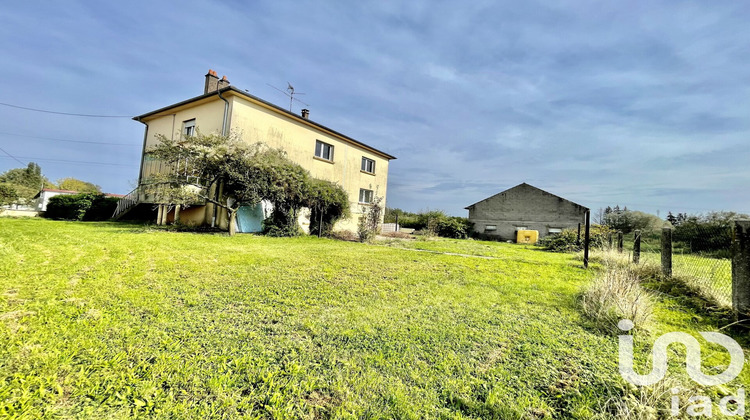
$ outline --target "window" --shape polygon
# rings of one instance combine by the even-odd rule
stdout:
[[[183,135],[186,137],[190,137],[194,135],[195,135],[195,119],[191,119],[183,122]]]
[[[516,229],[516,231],[524,230],[528,230],[528,227],[526,226],[517,226]]]
[[[323,160],[333,161],[333,153],[334,147],[331,145],[318,140],[316,141],[315,156]]]
[[[562,229],[560,228],[549,228],[548,231],[549,234],[558,234],[562,232]]]
[[[485,231],[495,231],[497,230],[497,226],[495,225],[486,225],[485,227]]]
[[[372,190],[364,189],[360,189],[359,198],[359,202],[364,204],[368,204],[372,203],[373,199],[373,192]]]
[[[375,173],[375,161],[371,159],[362,156],[361,171],[373,174]]]

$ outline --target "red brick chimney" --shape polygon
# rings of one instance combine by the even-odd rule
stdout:
[[[221,89],[226,87],[230,85],[230,83],[226,76],[224,75],[221,80],[218,81],[218,85],[217,89]]]
[[[217,91],[219,87],[219,80],[216,71],[209,69],[207,74],[205,76],[205,81],[204,94]]]

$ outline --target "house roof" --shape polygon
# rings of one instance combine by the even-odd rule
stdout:
[[[70,190],[54,189],[46,189],[46,188],[41,190],[32,198],[36,198],[38,197],[44,192],[54,192],[62,194],[76,194],[79,192]]]
[[[46,188],[41,190],[32,198],[36,198],[38,197],[44,192],[54,192],[62,194],[78,194],[78,191],[69,190],[55,189],[46,189]],[[103,193],[106,197],[110,197],[121,198],[125,196],[121,194],[120,194]]]
[[[389,160],[393,160],[397,158],[393,156],[352,138],[311,120],[302,117],[287,110],[253,95],[231,85],[224,88],[173,104],[132,118],[142,123],[144,119],[155,116],[178,107],[186,105],[216,96],[217,98],[220,93],[226,93],[235,94],[239,96],[261,105],[275,112],[291,118],[297,121],[321,130],[352,144],[359,146],[368,150]]]
[[[575,205],[583,208],[589,210],[588,208],[572,201],[548,192],[537,187],[531,185],[524,182],[513,187],[500,192],[477,202],[464,208],[468,210],[478,204],[491,199],[497,196],[505,193],[520,187],[529,187],[538,190],[556,198],[567,201]]]

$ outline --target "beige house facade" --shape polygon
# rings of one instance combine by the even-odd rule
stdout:
[[[339,230],[355,230],[362,208],[372,202],[376,196],[384,198],[380,205],[385,206],[389,164],[395,157],[310,120],[308,110],[303,109],[301,114],[296,114],[261,99],[231,85],[226,77],[219,79],[211,69],[206,76],[203,95],[133,118],[146,126],[138,187],[151,175],[168,169],[162,163],[149,157],[148,150],[157,144],[159,134],[171,138],[193,134],[197,131],[206,134],[233,134],[250,143],[263,143],[270,147],[283,149],[290,159],[309,171],[313,177],[334,182],[343,187],[349,196],[352,217],[338,222],[335,228]],[[217,226],[223,229],[228,228],[228,218],[225,210],[210,203],[190,206],[179,213],[182,223]],[[138,188],[127,196],[115,217],[131,212],[143,214],[145,205],[151,204]],[[258,231],[259,220],[245,220],[244,217],[262,218],[269,209],[260,204],[257,209],[242,209],[238,212],[240,231]],[[304,211],[299,223],[306,230],[309,225],[309,212]],[[170,209],[166,219],[174,220],[174,209]],[[132,211],[140,205],[141,212]]]

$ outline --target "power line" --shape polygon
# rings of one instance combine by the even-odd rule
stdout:
[[[114,145],[123,145],[132,146],[132,144],[128,143],[104,142],[86,141],[55,138],[34,136],[12,133],[4,132],[0,132],[1,135],[6,135],[18,137],[33,138],[33,139],[50,140],[66,142],[79,143],[91,144]]]
[[[89,114],[71,113],[55,111],[45,110],[33,108],[26,107],[5,103],[0,102],[0,105],[20,109],[31,111],[38,112],[53,114],[71,116],[85,117],[100,118],[132,118],[132,116],[114,115],[105,115]]]
[[[34,161],[66,163],[83,164],[99,165],[108,166],[117,166],[134,167],[139,165],[131,164],[125,164],[105,162],[83,161],[68,160],[56,159],[49,159],[43,158],[22,156],[18,156],[18,158],[27,159]],[[6,153],[9,157],[14,159],[20,163],[26,165],[15,157],[0,149],[1,150]],[[6,156],[0,156],[1,159]]]
[[[1,151],[7,155],[7,157],[9,157],[15,160],[21,164],[22,165],[24,165],[24,163],[17,158],[6,151],[4,149],[0,148],[0,152]]]

